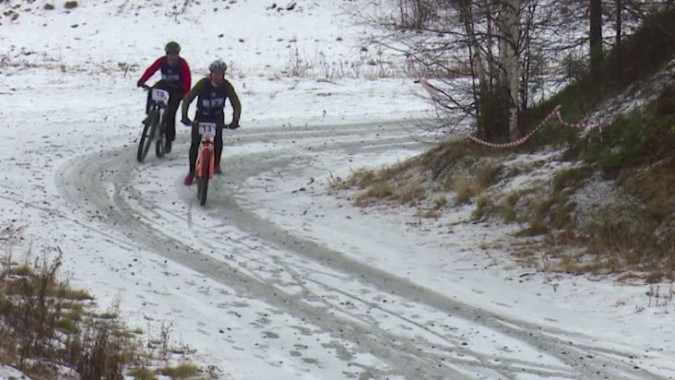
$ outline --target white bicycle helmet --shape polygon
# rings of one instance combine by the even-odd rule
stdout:
[[[225,73],[227,69],[227,64],[223,61],[219,59],[217,59],[210,64],[209,68],[210,72],[220,72]]]

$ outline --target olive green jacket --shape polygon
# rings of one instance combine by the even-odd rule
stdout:
[[[191,102],[209,88],[210,77],[204,77],[197,82],[196,84],[184,98],[182,104],[182,119],[188,119],[188,111]],[[224,83],[226,91],[226,100],[228,98],[233,109],[232,123],[238,125],[241,113],[241,104],[235,91],[231,83],[225,79]]]

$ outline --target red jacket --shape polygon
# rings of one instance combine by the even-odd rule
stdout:
[[[180,63],[176,66],[169,66],[166,56],[162,56],[152,63],[145,71],[139,80],[140,83],[144,83],[159,70],[161,70],[162,80],[170,86],[178,90],[180,90],[183,95],[187,94],[191,88],[191,74],[190,69],[186,61],[182,57],[178,57]]]

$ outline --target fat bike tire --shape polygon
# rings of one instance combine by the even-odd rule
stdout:
[[[198,182],[198,198],[201,206],[204,206],[206,202],[208,190],[210,164],[210,160],[207,158],[203,164],[202,172]]]
[[[137,154],[137,159],[139,162],[143,162],[145,158],[146,158],[152,144],[158,125],[157,118],[153,116],[150,124],[146,125],[143,130],[143,133],[139,142],[139,146]]]

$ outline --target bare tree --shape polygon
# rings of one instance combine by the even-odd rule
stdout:
[[[615,16],[616,14],[615,21],[615,46],[620,48],[622,33],[622,22],[623,0],[615,0]]]
[[[648,2],[635,0],[619,0],[603,3],[599,0],[560,0],[553,3],[549,0],[373,0],[378,9],[393,9],[381,6],[388,1],[396,5],[395,11],[377,19],[377,25],[385,27],[389,34],[376,36],[377,42],[408,55],[417,73],[427,79],[425,84],[431,92],[431,100],[447,121],[446,125],[454,125],[469,118],[475,124],[476,134],[482,138],[493,141],[515,138],[526,131],[519,129],[521,112],[550,95],[545,89],[558,87],[572,80],[582,77],[590,60],[596,68],[602,62],[603,44],[619,43],[624,26],[636,24],[637,17],[629,17],[632,3],[642,11],[656,5],[662,5],[670,0]],[[614,26],[617,39],[603,38],[603,24]],[[566,65],[578,65],[574,70]]]
[[[601,0],[590,0],[590,27],[589,38],[590,46],[591,70],[595,73],[600,72],[603,56],[603,47],[602,45],[603,41],[602,30],[602,5]]]
[[[413,44],[411,54],[420,66],[436,73],[440,71],[450,75],[436,79],[431,85],[438,95],[436,99],[447,110],[458,108],[476,118],[478,135],[488,139],[518,138],[519,113],[523,104],[528,104],[520,98],[529,94],[523,87],[522,78],[529,79],[529,66],[525,66],[521,58],[525,46],[532,47],[523,43],[524,30],[531,32],[532,28],[523,24],[527,19],[527,8],[523,9],[523,3],[530,7],[537,1],[525,0],[399,0],[400,9],[424,9],[426,18],[401,22],[396,27],[408,30],[410,25],[415,25],[415,31],[428,32],[430,37],[416,40]],[[469,81],[461,79],[468,75]],[[421,6],[420,1],[427,1]]]
[[[660,11],[670,8],[674,5],[672,0],[637,1],[635,0],[622,0],[623,5],[622,9],[626,10],[630,17],[640,23],[652,23],[670,38],[675,40],[675,36],[666,29],[654,16]]]

